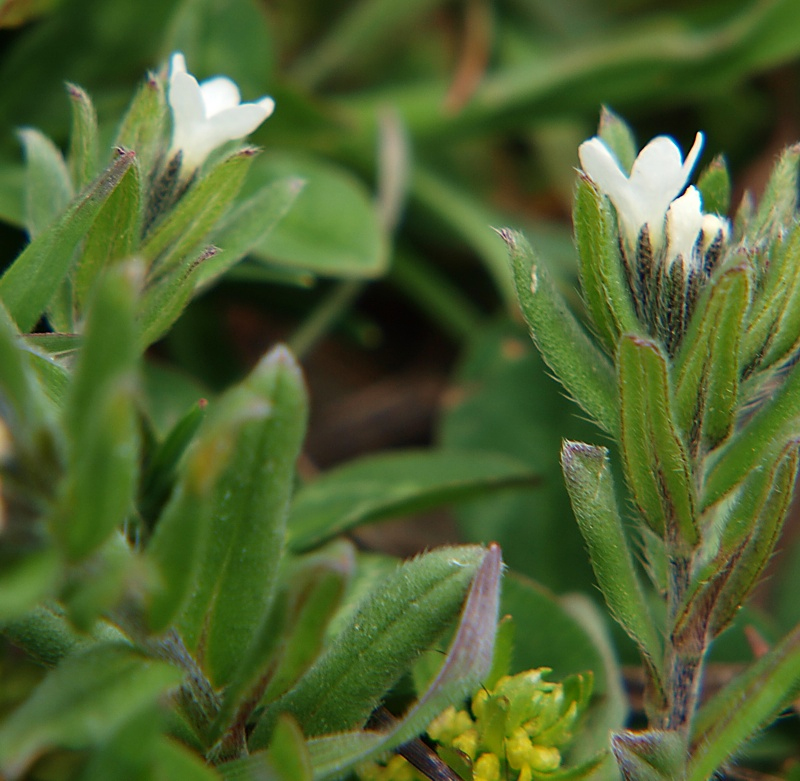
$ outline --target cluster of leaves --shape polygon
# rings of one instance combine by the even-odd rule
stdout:
[[[697,701],[705,656],[712,641],[728,628],[770,559],[789,508],[797,469],[797,351],[800,344],[797,195],[799,149],[792,147],[779,159],[758,209],[746,198],[736,216],[734,232],[678,339],[675,356],[634,312],[635,295],[627,283],[613,208],[587,176],[578,183],[574,220],[581,265],[582,290],[595,335],[591,337],[570,312],[521,234],[507,233],[520,300],[536,344],[569,393],[619,447],[626,482],[635,511],[633,518],[651,583],[664,602],[665,610],[654,614],[642,588],[620,512],[608,449],[567,441],[562,449],[562,464],[573,507],[590,554],[597,579],[612,614],[639,648],[647,675],[645,706],[651,730],[643,733],[621,732],[611,738],[615,754],[625,778],[682,778],[703,781],[738,752],[743,742],[772,721],[800,692],[800,650],[797,627],[770,651],[700,708]],[[723,214],[727,212],[730,186],[725,165],[717,159],[698,179],[707,209]],[[621,161],[633,161],[636,150],[629,128],[607,111],[599,134]]]
[[[179,193],[165,198],[159,150],[166,148],[163,85],[155,76],[144,83],[122,124],[110,165],[94,176],[97,128],[91,103],[81,89],[70,87],[75,119],[68,158],[35,130],[22,133],[27,155],[26,210],[31,241],[0,279],[0,377],[3,525],[0,541],[0,623],[4,636],[29,658],[52,668],[32,689],[11,695],[0,731],[0,767],[5,778],[54,773],[65,778],[220,778],[260,778],[266,772],[297,781],[343,773],[357,761],[408,740],[442,707],[476,687],[491,663],[499,594],[500,550],[475,546],[439,549],[400,566],[384,562],[381,581],[344,597],[359,569],[353,547],[345,542],[318,545],[348,525],[335,503],[311,524],[296,521],[290,547],[286,541],[297,459],[306,429],[307,395],[299,367],[284,346],[271,350],[245,379],[211,402],[198,402],[161,437],[154,426],[142,387],[143,352],[175,319],[195,291],[238,259],[279,219],[298,191],[297,178],[280,179],[246,198],[236,198],[254,150],[241,148],[212,161]],[[389,729],[367,733],[361,729],[384,694],[462,612],[462,618],[438,674],[411,709]],[[422,496],[522,478],[518,465],[496,464],[494,473],[479,479],[456,464],[438,483],[417,488]],[[43,316],[56,332],[27,333]]]

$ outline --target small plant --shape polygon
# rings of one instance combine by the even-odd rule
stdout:
[[[176,53],[169,78],[153,74],[142,86],[121,124],[110,163],[97,173],[98,130],[92,103],[81,89],[70,85],[74,129],[67,159],[44,135],[29,129],[21,132],[27,158],[27,227],[32,240],[0,279],[0,451],[2,486],[0,537],[0,630],[16,650],[5,657],[23,686],[5,696],[0,735],[0,774],[5,778],[276,778],[304,781],[339,776],[363,760],[413,738],[438,711],[474,690],[491,666],[502,563],[497,545],[438,548],[403,564],[383,559],[371,584],[351,543],[338,539],[330,521],[288,529],[298,458],[306,428],[307,395],[299,367],[286,347],[274,347],[241,382],[211,401],[199,400],[162,433],[157,426],[144,387],[145,349],[170,328],[192,296],[245,255],[287,211],[303,183],[295,177],[279,179],[242,199],[240,189],[257,149],[231,145],[272,113],[272,99],[241,105],[235,84],[222,76],[199,85]],[[386,693],[455,622],[455,632],[439,670],[416,702],[381,732],[362,729]],[[31,334],[40,320],[50,328]]]
[[[641,583],[617,495],[610,449],[569,441],[563,443],[562,464],[572,504],[609,610],[639,648],[647,679],[645,698],[648,729],[616,731],[610,742],[624,778],[705,781],[727,765],[751,736],[771,723],[800,691],[800,636],[798,628],[705,703],[700,698],[704,662],[711,644],[730,624],[756,584],[773,551],[789,507],[798,464],[798,350],[800,346],[800,230],[797,211],[798,147],[790,147],[778,161],[758,208],[746,197],[731,224],[727,220],[731,184],[723,161],[718,157],[700,176],[696,187],[685,187],[703,144],[699,134],[685,162],[673,140],[662,135],[637,154],[629,128],[611,112],[604,112],[598,137],[583,144],[574,215],[583,296],[591,323],[589,332],[576,320],[521,234],[504,231],[512,259],[519,299],[539,351],[571,396],[617,445],[628,494],[635,547],[641,549],[646,573],[661,603],[656,610]]]

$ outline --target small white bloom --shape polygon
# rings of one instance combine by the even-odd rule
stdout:
[[[702,231],[704,218],[700,193],[695,186],[689,186],[684,194],[672,201],[666,214],[667,252],[667,265],[679,259],[686,265],[691,265],[693,259],[695,247]]]
[[[668,208],[684,189],[701,151],[703,143],[703,133],[697,133],[694,143],[685,161],[677,144],[669,136],[659,136],[650,141],[641,151],[634,162],[629,177],[625,174],[616,158],[603,141],[597,136],[579,146],[579,157],[583,170],[611,200],[616,209],[621,225],[631,246],[635,247],[642,228],[648,226],[651,241],[655,249],[662,244]],[[689,205],[681,205],[678,209],[688,215]]]
[[[237,85],[227,77],[219,76],[200,83],[187,71],[185,59],[182,53],[176,52],[171,56],[168,98],[173,116],[173,132],[170,156],[182,151],[182,166],[189,171],[196,169],[214,149],[226,142],[243,138],[253,131],[273,113],[275,105],[273,98],[264,97],[254,103],[242,103]]]

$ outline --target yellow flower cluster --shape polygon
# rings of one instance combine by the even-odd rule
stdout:
[[[491,690],[482,689],[473,697],[469,710],[449,707],[433,720],[428,728],[428,736],[441,746],[460,752],[472,770],[473,781],[528,781],[547,778],[562,766],[561,750],[571,738],[574,725],[588,703],[591,694],[592,680],[590,674],[571,676],[563,683],[553,683],[544,680],[548,667],[500,678]],[[362,781],[424,781],[424,777],[418,773],[401,757],[395,756],[384,765],[372,762],[361,767],[357,773]]]

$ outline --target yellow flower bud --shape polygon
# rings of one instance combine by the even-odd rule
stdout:
[[[541,772],[551,772],[559,768],[561,761],[561,754],[557,748],[537,745],[533,745],[529,757],[529,763],[532,769]]]
[[[472,728],[463,732],[452,741],[452,746],[461,751],[472,759],[476,756],[479,740],[478,731]]]
[[[530,739],[523,728],[517,728],[513,733],[511,737],[507,738],[505,742],[506,755],[509,765],[512,769],[519,770],[529,763],[529,758],[533,746]]]
[[[483,753],[475,763],[473,769],[473,781],[500,781],[500,763],[499,759],[495,754],[489,753]]]

